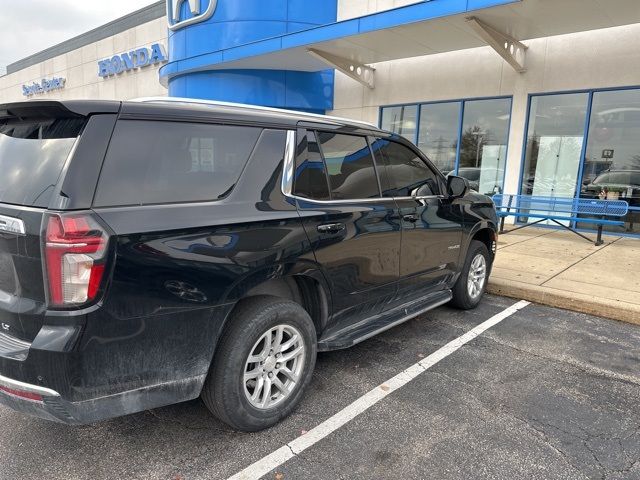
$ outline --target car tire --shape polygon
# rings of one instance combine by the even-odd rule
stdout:
[[[485,244],[479,241],[474,240],[470,244],[462,271],[452,291],[453,295],[451,304],[459,309],[468,310],[476,308],[480,302],[486,290],[490,272],[492,259]],[[484,270],[483,276],[481,284],[478,283],[481,268]],[[475,288],[471,287],[471,282],[475,283]]]
[[[205,404],[214,415],[237,431],[254,432],[273,426],[289,415],[297,406],[310,382],[316,361],[317,343],[315,327],[308,313],[297,303],[275,297],[259,296],[242,301],[236,308],[220,340],[202,392],[202,398]]]

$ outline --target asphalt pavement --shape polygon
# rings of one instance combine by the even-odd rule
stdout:
[[[640,327],[633,325],[531,304],[497,324],[317,443],[277,467],[263,478],[275,479],[531,479],[640,479]],[[310,390],[296,413],[275,428],[255,434],[235,433],[209,415],[200,400],[168,407],[84,427],[69,427],[31,418],[0,407],[0,479],[65,479],[138,478],[179,480],[228,478],[304,434],[372,390],[516,302],[512,300],[488,295],[476,311],[463,312],[443,307],[397,327],[348,350],[320,354]]]

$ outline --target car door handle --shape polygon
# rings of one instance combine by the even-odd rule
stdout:
[[[330,224],[327,224],[319,225],[316,230],[320,233],[328,233],[332,234],[340,232],[346,228],[345,224],[341,223],[334,223]]]
[[[415,214],[407,214],[402,217],[405,222],[416,223],[419,219],[419,217]]]

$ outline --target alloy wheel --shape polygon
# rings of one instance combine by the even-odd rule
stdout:
[[[469,296],[470,296],[472,300],[476,300],[482,293],[486,281],[487,271],[487,264],[486,259],[483,254],[478,253],[473,259],[470,266],[468,276],[467,284]]]
[[[245,364],[243,383],[245,396],[253,407],[263,410],[272,408],[286,400],[301,382],[305,361],[306,351],[304,340],[300,332],[292,326],[283,324],[271,328],[260,337],[251,350]]]

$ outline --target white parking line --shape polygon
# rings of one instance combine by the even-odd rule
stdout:
[[[367,393],[348,406],[305,434],[299,437],[229,478],[228,480],[252,480],[260,478],[315,444],[373,406],[387,396],[416,378],[421,374],[474,339],[487,330],[529,305],[528,301],[520,301],[482,323],[463,335],[457,338],[422,360]]]

